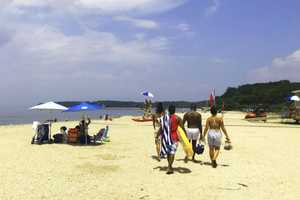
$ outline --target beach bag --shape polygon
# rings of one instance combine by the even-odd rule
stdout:
[[[200,144],[197,144],[195,149],[195,153],[199,155],[199,154],[203,154],[205,147],[203,144],[199,143]]]
[[[225,141],[224,150],[229,150],[227,151],[232,150],[233,146],[230,144],[232,143],[226,142]]]

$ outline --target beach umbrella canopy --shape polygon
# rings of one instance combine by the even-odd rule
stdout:
[[[66,107],[61,105],[51,101],[52,102],[49,102],[37,105],[37,106],[30,107],[29,109],[32,110],[49,111],[49,112],[56,111],[63,111],[69,109]],[[50,120],[49,134],[49,138],[51,138],[51,122]]]
[[[55,110],[59,110],[63,111],[69,109],[66,107],[61,105],[54,102],[48,102],[46,103],[40,104],[36,106],[31,107],[28,109],[33,110],[50,110],[48,111]]]
[[[290,97],[290,100],[293,101],[300,101],[300,98],[299,97],[295,95],[295,96]]]
[[[154,96],[151,92],[147,91],[143,91],[142,93],[141,91],[141,95],[148,97],[149,97],[153,98]]]
[[[104,105],[101,104],[89,103],[84,102],[70,107],[66,110],[64,111],[66,112],[75,112],[86,111],[90,111],[99,110],[104,108]]]

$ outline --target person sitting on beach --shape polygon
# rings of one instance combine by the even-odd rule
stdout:
[[[67,128],[64,126],[63,125],[60,129],[60,132],[56,134],[53,135],[54,141],[54,143],[67,143],[67,131],[66,133]]]
[[[207,133],[208,133],[208,139],[207,137],[209,148],[209,153],[213,169],[217,167],[217,163],[216,161],[218,157],[220,150],[222,135],[221,129],[225,135],[227,144],[228,143],[230,143],[230,140],[227,132],[224,125],[223,118],[217,116],[217,110],[215,106],[211,106],[211,114],[212,114],[206,121],[206,127],[205,125],[204,133],[202,138],[203,142]]]
[[[60,129],[60,133],[62,134],[63,138],[63,143],[67,143],[67,128],[64,126],[63,125]]]
[[[186,113],[183,117],[183,124],[184,126],[187,121],[187,131],[186,129],[187,136],[190,142],[192,142],[193,151],[194,151],[193,155],[192,160],[195,161],[195,151],[197,143],[199,136],[200,134],[200,139],[202,139],[202,118],[201,114],[196,111],[197,109],[197,108],[196,104],[192,104],[191,107],[191,111]],[[188,157],[186,155],[185,160],[186,163],[188,161]]]
[[[184,130],[181,118],[175,114],[176,108],[174,105],[170,105],[168,109],[169,113],[169,115],[164,115],[161,119],[162,149],[163,150],[167,153],[168,167],[167,174],[173,174],[174,172],[173,168],[172,166],[174,161],[175,155],[178,145],[179,137],[177,133],[177,130],[178,126],[182,127]]]
[[[159,162],[160,161],[161,155],[161,134],[160,123],[160,119],[164,114],[164,110],[163,105],[160,101],[158,104],[157,102],[156,113],[152,115],[153,129],[154,127],[155,133],[155,142],[157,154],[157,158]],[[158,127],[158,129],[155,128]]]

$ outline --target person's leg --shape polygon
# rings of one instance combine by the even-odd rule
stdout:
[[[174,161],[174,156],[175,158],[174,154],[168,154],[167,157],[168,163],[168,167],[167,174],[172,174],[173,173],[173,169],[172,165]]]
[[[160,161],[160,147],[161,149],[160,144],[160,140],[159,139],[155,139],[156,148],[158,161]]]
[[[214,150],[213,146],[209,146],[209,153],[211,161],[213,161],[214,157]]]
[[[211,153],[210,151],[211,155],[210,153],[212,167],[215,168],[217,167],[216,160],[214,159],[215,155],[215,152],[216,150],[214,146],[213,146],[209,149],[211,149]]]
[[[216,161],[219,155],[220,151],[220,147],[218,146],[217,146],[213,149],[215,149],[213,159],[214,160],[216,165],[217,165]]]
[[[192,160],[195,161],[195,154],[196,148],[197,140],[192,140],[193,154]]]
[[[220,152],[221,140],[222,136],[221,133],[218,133],[216,136],[216,138],[214,144],[214,152],[213,159],[214,163],[213,164],[215,168],[217,167],[217,163],[216,161],[218,157]]]

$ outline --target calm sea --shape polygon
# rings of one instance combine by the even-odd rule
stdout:
[[[142,116],[144,111],[139,108],[107,108],[100,110],[96,111],[84,112],[75,112],[47,111],[29,110],[23,107],[0,107],[0,125],[17,124],[30,124],[34,121],[38,121],[43,122],[47,120],[56,118],[58,121],[73,120],[79,120],[84,115],[88,115],[92,119],[98,119],[103,116],[107,114],[112,117],[129,116]],[[181,108],[177,108],[177,112],[185,112],[190,109]]]
[[[60,121],[71,120],[78,120],[84,115],[88,115],[92,119],[98,119],[106,114],[110,116],[116,117],[129,115],[134,116],[140,116],[144,113],[141,109],[137,108],[107,108],[100,110],[96,111],[82,112],[75,112],[45,111],[38,111],[34,110],[34,111],[26,109],[20,108],[14,108],[10,109],[1,109],[0,114],[0,125],[17,124],[29,124],[35,121],[40,121],[42,122],[51,119],[55,118]]]

